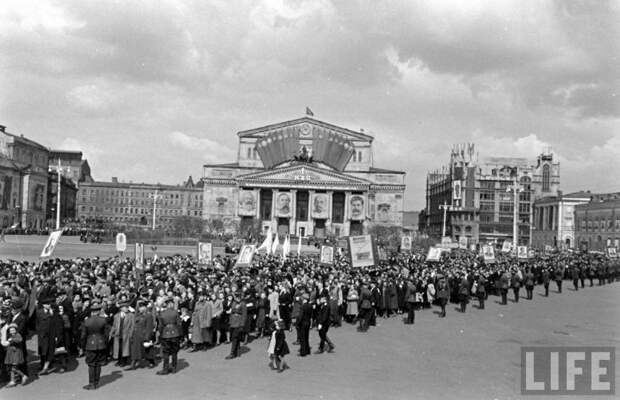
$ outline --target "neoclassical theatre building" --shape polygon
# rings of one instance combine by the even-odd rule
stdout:
[[[243,232],[259,223],[263,230],[271,228],[280,234],[323,237],[330,234],[339,237],[364,233],[374,224],[401,226],[405,186],[405,172],[376,168],[373,164],[373,136],[337,126],[308,117],[298,119],[238,132],[239,139],[237,161],[233,163],[204,165],[204,189],[203,218],[210,220],[221,220],[227,231],[238,229]]]

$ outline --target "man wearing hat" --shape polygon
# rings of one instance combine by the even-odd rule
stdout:
[[[135,323],[134,313],[128,312],[128,302],[125,301],[119,304],[119,311],[114,315],[112,327],[110,334],[110,338],[113,339],[113,358],[117,359],[116,366],[124,366],[128,363],[128,359],[130,355],[130,345],[133,334]]]
[[[36,316],[36,323],[38,348],[38,352],[42,369],[39,374],[41,375],[45,375],[51,372],[50,367],[54,357],[56,340],[60,335],[61,332],[58,331],[58,326],[55,322],[57,321],[52,308],[52,304],[55,300],[54,296],[47,298],[43,298],[39,300],[41,307],[37,309]]]
[[[180,348],[180,340],[182,335],[181,326],[181,320],[178,312],[175,308],[175,304],[173,296],[165,299],[166,309],[162,311],[158,317],[158,324],[160,331],[160,337],[163,360],[163,365],[162,370],[157,372],[158,375],[166,375],[170,373],[175,373],[177,369],[178,356],[178,352]],[[172,361],[172,365],[170,365],[170,358]]]
[[[143,359],[146,359],[149,363],[149,369],[155,366],[155,357],[153,353],[154,322],[151,314],[147,312],[147,306],[148,302],[143,300],[138,300],[137,305],[138,311],[135,316],[135,325],[133,335],[131,341],[131,356],[132,364],[131,369],[136,369]]]
[[[299,355],[303,357],[310,354],[309,335],[313,311],[312,307],[309,302],[310,298],[309,293],[304,293],[302,296],[302,304],[300,312],[299,323],[299,336],[300,348]]]
[[[234,292],[232,302],[230,305],[230,313],[229,322],[230,330],[231,352],[225,359],[234,359],[240,355],[240,342],[242,338],[243,331],[246,324],[247,312],[246,306],[244,301],[242,301],[240,292]]]
[[[335,346],[327,336],[327,333],[331,322],[330,313],[330,309],[328,305],[327,298],[325,295],[321,295],[319,309],[317,315],[318,328],[318,332],[320,337],[320,341],[319,348],[317,354],[324,353],[324,348],[326,342],[328,346],[328,352],[332,353]]]
[[[28,376],[27,351],[27,345],[26,341],[28,330],[27,326],[28,318],[27,314],[24,311],[24,301],[19,297],[13,297],[11,302],[12,308],[12,317],[11,322],[16,325],[17,332],[25,339],[20,343],[20,350],[22,351],[23,355],[24,362],[18,366],[19,370]]]
[[[102,307],[98,302],[90,306],[91,315],[83,322],[81,336],[82,346],[85,350],[85,362],[89,368],[89,384],[84,387],[87,390],[92,390],[97,388],[100,378],[102,365],[106,362],[107,356],[107,346],[106,339],[108,335],[109,326],[106,319],[100,315]]]

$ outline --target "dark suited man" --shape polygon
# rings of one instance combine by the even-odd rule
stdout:
[[[577,291],[579,287],[579,282],[580,272],[578,267],[577,266],[573,266],[571,270],[571,276],[573,283],[575,291]]]
[[[442,278],[439,283],[437,292],[439,303],[441,307],[441,312],[439,316],[444,318],[446,315],[446,306],[450,297],[451,290],[447,280],[444,278]]]
[[[564,273],[563,269],[559,266],[555,268],[554,275],[554,279],[556,283],[557,287],[558,293],[562,293],[562,282]]]
[[[476,295],[479,301],[479,309],[485,309],[486,288],[486,284],[487,282],[484,276],[479,276],[477,280]]]
[[[512,273],[511,282],[511,286],[513,290],[514,296],[514,301],[518,303],[520,296],[519,291],[520,293],[521,283],[521,279],[517,270]]]
[[[229,323],[230,331],[231,351],[229,355],[225,357],[228,360],[236,358],[240,355],[240,346],[245,326],[246,326],[247,310],[245,303],[242,301],[240,292],[235,292],[233,295],[233,299],[230,305],[230,310]]]
[[[408,279],[405,295],[405,299],[407,306],[407,317],[406,324],[414,324],[415,320],[415,314],[416,292],[416,286],[413,281],[413,277]]]
[[[535,278],[533,273],[532,273],[530,268],[527,268],[526,271],[524,278],[526,291],[528,300],[532,300],[533,298],[534,280]]]
[[[310,354],[309,335],[312,317],[313,312],[312,307],[309,302],[309,296],[306,292],[302,296],[302,304],[300,312],[299,321],[299,330],[300,338],[299,336],[300,348],[299,355],[303,357]]]
[[[510,286],[511,276],[510,272],[506,270],[501,276],[500,279],[500,289],[502,300],[502,305],[506,305],[507,303],[507,296],[508,290]]]
[[[549,295],[549,291],[550,279],[551,279],[549,270],[547,269],[549,268],[545,268],[542,273],[542,277],[543,283],[545,290],[545,296],[548,297]]]
[[[371,299],[372,311],[370,316],[369,325],[376,326],[376,318],[379,308],[380,310],[383,303],[382,291],[375,282],[371,282],[370,289],[371,295]]]
[[[27,339],[28,330],[27,326],[28,320],[27,311],[24,311],[24,304],[23,300],[19,297],[13,297],[11,302],[12,310],[12,318],[11,322],[17,325],[17,332],[21,335],[24,340],[20,343],[20,350],[22,351],[24,362],[18,366],[19,370],[24,373],[27,377],[29,376],[28,371],[28,367],[27,358],[28,354],[27,349],[27,344],[26,337]]]
[[[81,338],[82,342],[82,348],[85,349],[85,362],[88,366],[89,370],[89,384],[84,387],[87,390],[96,389],[99,383],[102,365],[106,362],[107,356],[107,344],[106,340],[108,336],[110,327],[107,322],[107,319],[100,315],[102,306],[97,303],[90,305],[91,315],[84,322],[82,326]]]
[[[367,283],[364,282],[360,291],[359,301],[360,317],[360,324],[358,330],[359,331],[363,332],[367,331],[369,326],[372,315],[372,295],[368,287]]]
[[[328,346],[328,352],[332,353],[335,347],[327,335],[331,320],[330,315],[330,307],[328,306],[327,297],[321,295],[319,310],[317,315],[318,329],[320,340],[319,348],[317,354],[324,353],[324,348],[326,342]]]
[[[460,282],[459,287],[459,299],[461,312],[464,313],[466,312],[466,307],[469,300],[469,295],[470,293],[469,288],[469,284],[468,280],[464,277],[463,277]]]
[[[175,373],[177,369],[178,355],[182,333],[180,316],[178,312],[174,307],[174,299],[170,297],[166,299],[166,309],[162,311],[158,317],[158,323],[160,331],[160,338],[163,361],[163,366],[162,370],[157,372],[158,375],[166,375],[170,373]],[[170,358],[172,362],[170,366]]]

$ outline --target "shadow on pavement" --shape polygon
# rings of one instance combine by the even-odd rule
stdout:
[[[111,383],[123,377],[122,371],[118,370],[117,371],[113,371],[109,374],[101,377],[99,387],[101,387]]]

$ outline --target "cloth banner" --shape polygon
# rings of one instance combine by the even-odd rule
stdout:
[[[404,236],[402,237],[401,238],[401,251],[411,251],[412,247],[412,240],[410,236]]]
[[[528,247],[526,246],[518,246],[517,249],[517,255],[518,259],[527,259],[528,257]]]
[[[53,253],[57,244],[58,243],[63,232],[62,230],[59,230],[51,232],[43,249],[42,250],[40,257],[50,257]]]

